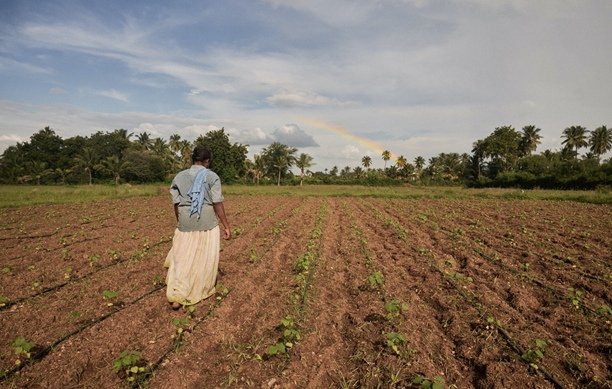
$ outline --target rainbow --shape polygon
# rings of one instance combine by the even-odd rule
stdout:
[[[322,120],[311,118],[306,118],[302,120],[307,124],[317,128],[326,130],[338,135],[346,139],[359,144],[378,153],[379,156],[382,155],[383,151],[386,150],[381,144],[370,139],[349,132],[346,128],[322,121]],[[393,160],[396,158],[394,154],[395,153],[391,153],[391,159]]]

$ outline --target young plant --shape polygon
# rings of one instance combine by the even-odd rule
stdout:
[[[10,301],[11,300],[7,297],[3,295],[0,295],[0,307],[3,307],[7,305]]]
[[[398,317],[401,313],[406,311],[407,309],[407,304],[406,304],[400,301],[402,300],[396,299],[392,299],[384,303],[384,308],[387,313],[386,316],[389,319]]]
[[[369,275],[367,280],[370,286],[373,287],[383,286],[384,284],[384,278],[381,272],[380,271],[376,271]]]
[[[393,352],[399,356],[402,356],[404,353],[401,348],[406,342],[406,338],[400,333],[396,332],[390,332],[385,334],[385,343]]]
[[[278,327],[282,332],[282,336],[277,343],[269,346],[266,353],[267,356],[270,357],[281,354],[285,354],[295,343],[301,339],[301,335],[299,330],[292,316],[287,316],[282,319]]]
[[[437,376],[432,380],[418,374],[412,381],[412,383],[422,389],[445,389],[445,382],[443,377]]]
[[[572,304],[576,309],[580,309],[581,307],[581,298],[583,294],[583,291],[573,288],[569,288],[568,291],[568,297],[572,303]]]
[[[117,298],[119,294],[118,293],[118,292],[111,290],[104,290],[102,293],[103,299],[106,300],[113,300]],[[108,307],[113,306],[114,303],[110,301],[107,304]]]
[[[28,361],[31,357],[31,350],[35,347],[35,343],[28,340],[21,336],[19,336],[12,342],[12,347],[17,357],[15,364],[19,365],[23,362],[22,359]]]
[[[540,339],[536,339],[534,343],[534,347],[525,351],[522,355],[521,359],[529,364],[533,369],[538,369],[538,363],[543,359],[544,355],[544,351],[548,344],[545,340]]]
[[[140,353],[136,352],[131,352],[123,351],[118,358],[113,361],[113,371],[119,375],[123,379],[127,380],[128,383],[133,384],[144,374],[145,370],[146,362],[141,359]]]

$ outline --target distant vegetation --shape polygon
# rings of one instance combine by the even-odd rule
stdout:
[[[365,156],[353,167],[347,166],[315,171],[311,169],[316,163],[311,156],[292,147],[276,142],[269,145],[251,160],[247,158],[247,145],[231,142],[224,129],[210,131],[191,142],[174,133],[167,141],[144,132],[135,135],[124,129],[117,129],[111,132],[99,132],[87,137],[79,136],[63,139],[47,126],[31,136],[31,140],[8,147],[0,157],[0,184],[50,184],[145,183],[166,181],[179,171],[190,166],[191,153],[195,145],[203,144],[213,151],[212,169],[218,173],[224,183],[291,185],[322,184],[389,186],[409,183],[415,185],[464,185],[472,187],[503,187],[557,189],[592,189],[612,186],[612,160],[601,158],[612,149],[612,130],[602,126],[590,131],[581,126],[572,126],[562,130],[563,148],[558,151],[547,150],[534,154],[541,141],[540,129],[530,124],[518,131],[511,126],[497,127],[488,137],[474,142],[471,153],[441,153],[427,161],[419,155],[411,161],[402,154],[391,162],[391,153],[386,149],[380,156],[384,162],[384,169],[372,169],[372,156]],[[290,171],[294,167],[298,169],[298,175]]]

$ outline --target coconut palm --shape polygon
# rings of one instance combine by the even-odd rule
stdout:
[[[414,164],[416,172],[417,177],[421,177],[421,175],[423,168],[425,164],[425,159],[421,156],[417,156],[414,160]]]
[[[606,126],[601,126],[592,131],[589,140],[590,151],[599,159],[599,157],[612,149],[612,129],[607,129]]]
[[[150,149],[153,143],[153,141],[150,136],[150,134],[145,131],[140,133],[136,135],[136,143],[140,146],[146,150]]]
[[[585,127],[579,126],[573,126],[566,128],[563,132],[562,138],[566,139],[562,142],[568,150],[575,150],[574,156],[578,156],[578,151],[579,149],[588,145],[587,138],[587,131]]]
[[[313,159],[310,155],[303,153],[301,153],[299,157],[295,160],[296,165],[300,170],[300,186],[304,185],[303,184],[303,179],[305,172],[305,170],[309,168],[313,165],[312,161]]]
[[[89,147],[84,147],[79,154],[74,157],[75,168],[82,169],[88,173],[89,181],[89,185],[92,185],[92,174],[98,162],[99,158],[95,150]]]
[[[531,155],[531,153],[535,151],[537,147],[537,145],[541,143],[541,135],[539,135],[540,129],[535,127],[534,125],[523,126],[522,130],[521,139],[519,143],[520,153],[523,156]]]
[[[370,156],[365,156],[361,158],[362,165],[367,169],[365,170],[369,170],[369,168],[371,165],[372,160]]]
[[[99,165],[97,165],[96,169],[101,171],[110,173],[112,175],[116,185],[120,182],[122,172],[126,169],[128,163],[122,160],[118,156],[114,155],[101,161]]]
[[[391,158],[391,154],[389,150],[384,150],[382,153],[382,158],[384,161],[384,169],[386,169],[387,160],[388,162]]]
[[[273,174],[277,176],[277,186],[280,186],[280,180],[282,175],[285,174],[295,161],[294,155],[297,149],[278,142],[275,142],[263,149],[261,155],[266,167],[267,174]]]

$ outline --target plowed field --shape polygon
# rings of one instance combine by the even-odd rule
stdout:
[[[0,210],[0,387],[128,387],[125,368],[115,372],[112,364],[124,352],[138,352],[141,371],[133,374],[136,384],[153,388],[276,387],[419,387],[437,382],[448,388],[610,388],[612,373],[612,267],[612,206],[550,201],[355,198],[351,197],[226,196],[226,210],[236,236],[222,243],[217,295],[197,304],[194,311],[172,311],[165,298],[163,262],[171,244],[175,218],[166,195],[71,205],[41,205]],[[19,338],[29,349],[18,349]]]

